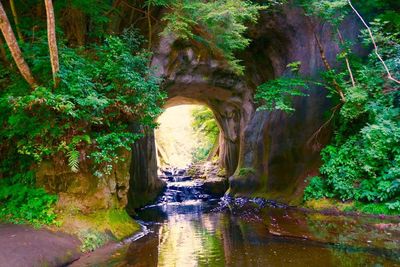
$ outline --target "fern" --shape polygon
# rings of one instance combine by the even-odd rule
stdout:
[[[78,172],[79,168],[79,159],[80,153],[76,150],[72,150],[67,153],[68,159],[68,164],[71,169],[71,171],[76,172]]]

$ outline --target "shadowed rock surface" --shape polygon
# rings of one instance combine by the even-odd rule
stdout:
[[[80,247],[81,243],[77,238],[69,235],[58,232],[53,232],[42,229],[33,229],[32,227],[21,225],[10,225],[0,225],[0,266],[9,267],[44,266],[63,266],[77,259],[81,256]]]

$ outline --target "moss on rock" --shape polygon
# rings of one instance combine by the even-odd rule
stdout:
[[[78,236],[82,243],[81,249],[85,252],[88,251],[93,250],[111,241],[119,241],[136,233],[141,229],[140,225],[129,216],[125,210],[121,209],[109,209],[107,210],[100,210],[87,214],[83,214],[70,210],[60,213],[59,224],[59,228],[57,229]]]

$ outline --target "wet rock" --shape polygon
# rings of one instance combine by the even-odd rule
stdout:
[[[170,176],[172,175],[172,172],[168,171],[161,171],[165,174],[163,175]]]
[[[185,169],[179,169],[178,171],[177,169],[176,175],[181,175],[179,176],[185,175],[186,171]]]
[[[222,197],[225,193],[227,190],[229,186],[226,178],[220,177],[208,177],[204,182],[204,190],[209,194],[218,197]]]

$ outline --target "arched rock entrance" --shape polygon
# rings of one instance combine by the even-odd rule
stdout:
[[[319,36],[326,58],[333,66],[337,65],[336,58],[339,48],[333,37],[332,29],[327,25],[305,16],[301,9],[284,6],[280,12],[262,12],[258,23],[247,32],[252,40],[251,45],[240,56],[246,69],[245,76],[238,76],[231,72],[222,59],[195,41],[179,41],[170,36],[161,36],[154,54],[152,64],[156,69],[160,77],[164,78],[163,86],[168,94],[167,106],[189,103],[199,103],[207,105],[214,113],[222,133],[220,148],[220,163],[227,171],[230,186],[229,193],[233,195],[260,196],[285,202],[298,203],[301,199],[306,177],[317,173],[320,163],[320,149],[329,141],[330,129],[325,128],[318,138],[310,141],[310,138],[325,121],[323,114],[330,106],[330,102],[325,98],[326,89],[314,87],[309,92],[310,97],[294,98],[295,113],[290,115],[279,112],[256,111],[253,97],[256,87],[266,81],[284,75],[290,75],[287,64],[297,61],[301,62],[301,74],[309,77],[316,76],[324,67],[315,37]],[[349,40],[357,39],[358,27],[351,17],[343,25],[342,33]]]
[[[232,91],[220,87],[210,86],[202,84],[175,84],[166,90],[168,90],[168,98],[165,105],[166,108],[184,104],[200,104],[205,105],[211,109],[214,114],[217,123],[220,129],[220,136],[219,140],[220,152],[220,167],[225,169],[229,176],[235,172],[238,162],[240,139],[240,132],[241,106],[242,102],[237,98],[233,97]]]

